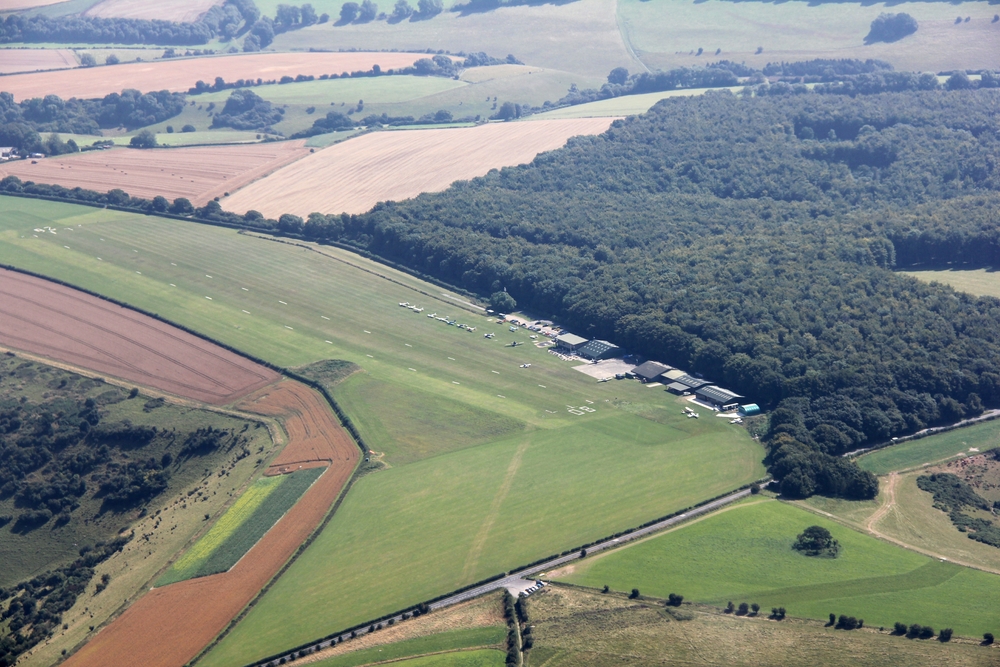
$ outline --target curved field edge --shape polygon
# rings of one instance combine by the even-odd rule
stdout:
[[[369,664],[410,658],[453,651],[481,648],[498,648],[505,643],[507,631],[505,625],[488,627],[454,630],[372,647],[322,659],[314,663],[318,667],[358,667]]]
[[[323,471],[320,467],[283,475],[260,478],[240,497],[209,531],[158,580],[156,585],[160,586],[195,577],[204,576],[226,571],[236,563],[294,504]]]
[[[539,348],[522,344],[515,350],[402,309],[395,302],[417,298],[428,307],[477,318],[435,286],[336,248],[307,253],[301,246],[271,242],[213,227],[67,205],[5,198],[13,205],[0,219],[0,259],[120,298],[283,366],[295,366],[333,356],[360,364],[375,379],[519,419],[529,424],[525,431],[363,477],[314,544],[323,544],[312,558],[321,572],[279,578],[293,582],[276,598],[269,591],[221,645],[234,647],[240,655],[228,662],[244,662],[445,593],[473,581],[671,513],[761,478],[763,450],[742,431],[719,420],[685,420],[673,398],[637,383],[597,384]],[[77,230],[68,251],[59,237],[33,239],[30,232],[44,217]],[[290,629],[272,620],[286,616],[286,604],[304,608],[301,627]],[[580,417],[566,412],[566,405],[583,405],[592,400],[597,412]],[[370,586],[373,567],[387,580],[377,588]],[[320,587],[301,595],[296,587],[319,581]],[[527,331],[504,335],[528,343]],[[533,362],[530,371],[517,368],[525,356]]]
[[[930,465],[987,451],[1000,445],[1000,420],[995,420],[967,426],[915,440],[908,441],[865,454],[856,459],[859,467],[879,475]]]
[[[553,574],[557,579],[593,588],[609,585],[613,590],[638,590],[662,598],[673,592],[692,600],[723,606],[728,602],[757,602],[765,609],[783,605],[790,616],[823,619],[831,612],[863,618],[868,626],[892,626],[896,621],[951,628],[958,634],[973,637],[996,629],[998,620],[992,598],[1000,579],[991,574],[933,559],[882,541],[786,503],[774,501],[741,506],[633,546],[626,547]],[[842,545],[837,559],[809,558],[790,549],[797,534],[810,525],[825,526]]]

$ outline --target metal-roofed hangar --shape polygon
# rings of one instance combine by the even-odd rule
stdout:
[[[606,359],[616,356],[620,352],[620,348],[612,343],[601,340],[592,340],[579,348],[578,353],[583,357],[595,360]]]
[[[644,383],[648,382],[657,381],[661,375],[670,369],[670,367],[655,361],[648,361],[632,369],[629,373]]]
[[[712,384],[709,380],[699,379],[687,374],[681,374],[680,376],[673,378],[669,378],[674,382],[687,386],[691,391],[696,390],[704,386]]]
[[[555,339],[557,347],[561,348],[570,352],[575,352],[588,343],[588,339],[569,333],[565,333],[556,337]]]
[[[700,399],[717,407],[722,408],[737,407],[739,400],[744,397],[732,391],[712,385],[702,387],[695,391],[695,395]]]
[[[761,410],[759,406],[754,403],[747,404],[739,406],[738,413],[742,416],[751,416],[760,414]]]
[[[671,382],[666,385],[666,390],[672,394],[681,395],[685,394],[690,393],[690,388],[683,384],[676,382]]]

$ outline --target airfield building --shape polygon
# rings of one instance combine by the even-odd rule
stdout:
[[[676,382],[671,382],[666,384],[666,390],[671,393],[677,395],[684,395],[690,393],[690,388],[683,384]]]
[[[601,340],[591,340],[579,348],[578,353],[584,357],[593,360],[599,360],[612,358],[618,355],[621,351],[619,347],[609,342]]]
[[[685,373],[676,377],[670,378],[672,382],[678,383],[687,387],[689,391],[695,391],[704,386],[713,384],[710,381],[693,377]]]
[[[648,361],[630,370],[628,375],[637,379],[644,383],[658,381],[662,374],[672,369],[670,367],[655,361]]]
[[[741,405],[738,410],[738,414],[743,417],[753,416],[761,413],[760,407],[754,403],[749,404]]]
[[[695,395],[701,400],[718,408],[724,410],[735,409],[739,404],[739,399],[744,397],[732,391],[713,385],[708,385],[700,388],[695,391]]]
[[[568,352],[575,353],[583,346],[588,343],[588,339],[569,333],[564,333],[556,337],[556,346],[562,350]]]

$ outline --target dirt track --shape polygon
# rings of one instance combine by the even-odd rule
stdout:
[[[61,285],[15,272],[0,269],[0,344],[158,389],[176,395],[218,405],[225,404],[277,380],[279,375],[236,354],[147,316]]]
[[[276,460],[314,458],[333,461],[329,468],[288,513],[229,572],[172,584],[149,592],[63,664],[69,667],[179,667],[191,659],[221,631],[274,575],[321,521],[350,477],[360,454],[359,449],[336,421],[328,406],[319,394],[294,381],[284,381],[263,390],[243,404],[241,408],[280,418],[289,436],[289,443]]]
[[[202,206],[214,197],[222,197],[310,153],[303,140],[260,144],[184,147],[146,151],[124,148],[75,154],[34,161],[18,160],[0,165],[0,178],[11,175],[38,183],[56,184],[69,188],[78,187],[104,192],[117,187],[131,195],[151,199],[159,194],[170,200],[180,197],[188,198],[195,206]]]

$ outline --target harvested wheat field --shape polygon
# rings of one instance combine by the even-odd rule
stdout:
[[[225,404],[277,380],[278,374],[245,358],[148,316],[62,285],[16,272],[0,269],[0,344],[154,388],[180,396],[218,405]]]
[[[66,68],[75,68],[79,64],[73,51],[66,49],[5,49],[0,51],[0,74],[5,74],[21,72],[30,72]],[[0,82],[0,88],[4,87]]]
[[[61,72],[44,72],[6,76],[0,83],[0,90],[9,92],[18,100],[54,94],[66,99],[74,97],[83,99],[98,98],[130,88],[138,88],[144,92],[163,89],[184,93],[200,80],[212,83],[217,76],[229,81],[248,79],[278,80],[283,76],[314,75],[370,70],[375,63],[385,70],[411,65],[426,54],[373,52],[347,52],[339,53],[300,52],[296,53],[261,53],[191,58],[182,58],[122,64],[111,67],[97,67]]]
[[[118,187],[133,196],[149,198],[161,195],[170,200],[183,196],[199,207],[214,197],[221,197],[309,154],[304,140],[258,144],[169,148],[152,150],[121,148],[60,156],[37,161],[19,160],[0,165],[0,178],[11,175],[38,183],[56,184],[69,188],[78,187],[103,192]]]
[[[457,180],[482,176],[492,169],[530,162],[539,153],[562,147],[570,136],[585,134],[597,134],[606,130],[614,118],[594,118],[497,123],[463,128],[376,132],[331,146],[273,173],[234,194],[222,203],[226,210],[242,213],[253,208],[270,217],[288,213],[304,216],[312,212],[333,213],[362,213],[380,201],[408,199],[424,192],[442,191]]]
[[[83,15],[105,18],[120,18],[173,21],[178,22],[194,22],[203,14],[215,4],[220,4],[222,0],[160,0],[153,2],[146,0],[103,0],[86,11]]]
[[[66,0],[0,0],[0,12],[6,13],[21,10],[29,9],[56,4]]]
[[[346,484],[360,455],[360,450],[336,421],[328,406],[319,394],[298,383],[285,381],[266,389],[242,407],[279,417],[290,437],[286,450],[297,451],[307,441],[306,449],[333,463],[283,518],[228,572],[180,582],[150,591],[78,651],[64,664],[68,667],[179,667],[189,661],[221,631],[274,575],[319,524]]]

